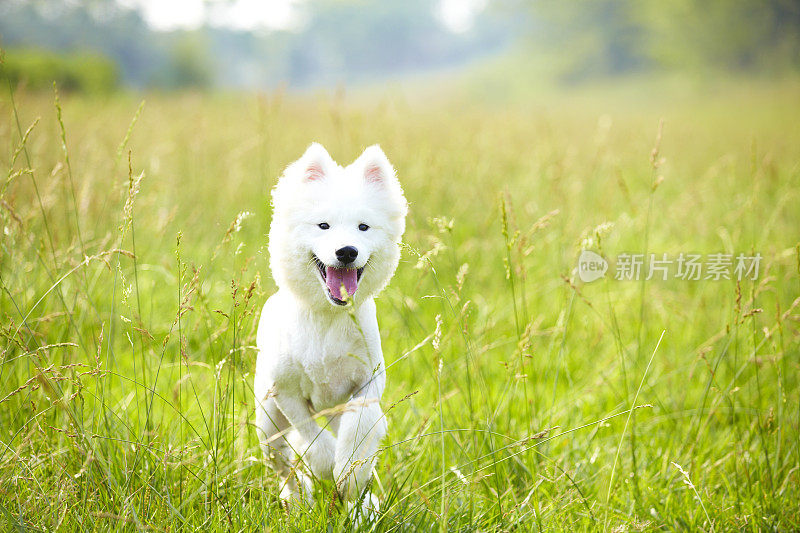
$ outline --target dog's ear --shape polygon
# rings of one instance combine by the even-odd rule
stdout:
[[[367,182],[382,184],[390,180],[395,180],[395,170],[380,147],[376,144],[366,148],[362,155],[358,158],[354,164],[358,168],[360,168],[364,178]]]
[[[315,181],[323,179],[334,165],[332,158],[321,144],[315,142],[310,145],[300,160],[301,164],[303,178],[309,181]]]

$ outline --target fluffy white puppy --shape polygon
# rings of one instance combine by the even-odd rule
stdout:
[[[336,164],[320,144],[312,144],[300,159],[287,167],[273,191],[273,215],[269,235],[270,266],[279,291],[269,298],[262,311],[257,334],[258,356],[255,376],[256,424],[262,449],[282,479],[281,499],[311,498],[311,481],[305,471],[318,479],[335,479],[340,494],[351,503],[362,495],[371,475],[379,443],[386,433],[386,421],[379,403],[385,384],[385,369],[373,297],[388,283],[398,264],[407,208],[406,201],[392,166],[378,145],[367,148],[355,162],[344,168]],[[373,495],[366,495],[365,502],[375,502]]]

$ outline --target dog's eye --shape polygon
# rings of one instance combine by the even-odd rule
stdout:
[[[318,227],[323,230],[326,230],[330,228],[330,226],[328,223],[324,222],[318,224]]]
[[[359,223],[358,229],[361,231],[366,231],[370,228],[369,227],[367,224],[361,223],[360,225]]]

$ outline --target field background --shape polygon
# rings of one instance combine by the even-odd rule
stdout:
[[[675,89],[638,103],[612,93],[544,95],[545,100],[507,107],[465,105],[468,94],[419,103],[403,95],[367,103],[346,93],[333,97],[154,95],[142,107],[134,94],[98,99],[19,93],[2,99],[3,191],[2,289],[3,341],[0,472],[3,519],[7,526],[58,529],[312,529],[322,531],[350,526],[327,485],[321,488],[316,509],[280,510],[274,476],[263,464],[253,428],[251,386],[257,313],[274,286],[267,267],[268,192],[284,166],[302,153],[312,134],[341,162],[351,162],[367,144],[379,141],[395,165],[411,206],[401,266],[377,304],[389,377],[383,403],[390,425],[377,471],[384,514],[379,522],[361,525],[381,530],[448,529],[793,529],[798,527],[798,320],[799,84],[787,83],[711,85],[700,103]],[[573,270],[582,244],[612,257],[621,252],[759,252],[764,257],[759,281],[578,281]]]
[[[45,1],[0,5],[0,36],[4,45],[39,46],[52,51],[8,49],[0,60],[0,529],[12,531],[510,531],[799,530],[800,526],[800,202],[800,11],[777,2],[600,2],[575,4],[491,2],[472,34],[432,28],[431,2],[303,2],[321,10],[303,29],[253,35],[217,27],[164,32],[126,7],[118,18],[92,15],[115,2],[73,2],[54,19],[41,7],[61,4]],[[330,482],[317,484],[314,508],[280,506],[276,476],[263,462],[252,423],[256,328],[261,306],[276,288],[268,270],[269,193],[281,172],[316,140],[344,165],[378,142],[396,168],[410,205],[400,267],[377,303],[388,376],[383,402],[390,430],[379,453],[373,490],[382,502],[379,518],[353,523]],[[613,258],[622,253],[762,255],[758,280],[614,280],[614,264],[603,280],[583,284],[575,271],[582,248]],[[83,55],[59,55],[71,33]],[[237,74],[259,75],[270,82],[250,87]],[[376,45],[366,62],[360,60],[363,41]],[[386,67],[402,48],[404,64]]]

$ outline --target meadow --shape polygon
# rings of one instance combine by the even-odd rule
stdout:
[[[275,289],[268,268],[269,191],[282,171],[312,141],[321,141],[340,164],[352,161],[366,146],[379,142],[397,169],[411,207],[398,274],[377,301],[388,379],[382,404],[389,424],[372,487],[382,505],[380,519],[356,526],[363,531],[696,530],[794,530],[800,528],[800,117],[800,83],[796,80],[715,82],[685,90],[636,82],[487,102],[476,90],[415,96],[401,92],[367,98],[345,91],[308,94],[118,94],[90,96],[4,91],[0,97],[0,332],[0,522],[6,530],[78,531],[111,530],[339,531],[354,528],[331,483],[320,484],[314,509],[280,507],[275,474],[264,465],[252,423],[255,330],[261,305]],[[761,255],[758,276],[689,280],[673,276],[618,280],[613,260],[604,278],[584,284],[575,269],[582,248],[611,259],[627,254]]]

